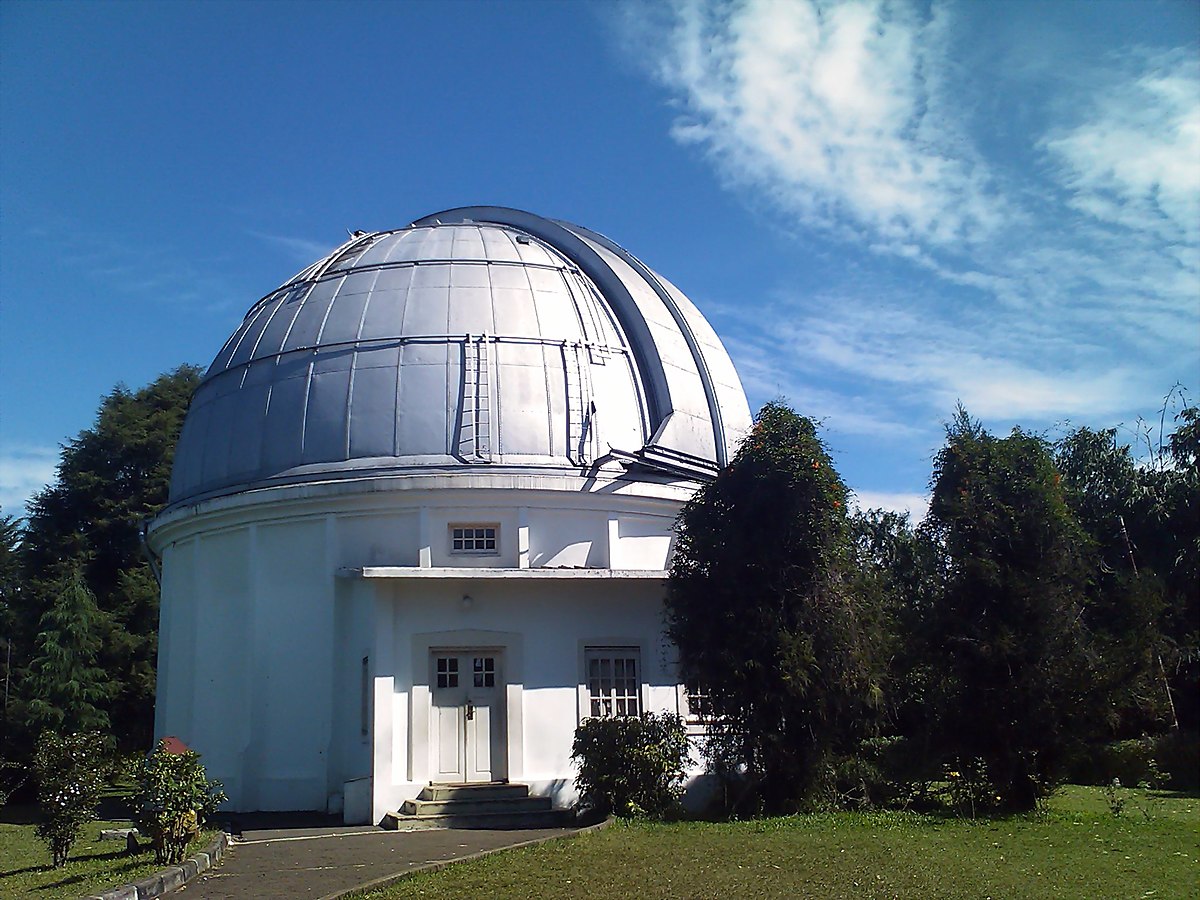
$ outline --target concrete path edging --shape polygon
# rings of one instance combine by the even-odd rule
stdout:
[[[142,880],[86,896],[85,900],[149,900],[160,896],[181,886],[191,879],[213,867],[222,859],[230,841],[229,834],[221,833],[207,849],[197,853],[179,865],[167,867]]]
[[[385,887],[418,874],[434,872],[462,863],[479,859],[495,854],[555,841],[569,839],[608,827],[615,820],[611,816],[602,821],[568,833],[533,839],[473,853],[463,856],[422,865],[403,872],[371,880],[349,888],[339,890],[319,898],[317,900],[340,900],[355,893]]]

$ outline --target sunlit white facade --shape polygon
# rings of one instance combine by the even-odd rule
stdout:
[[[193,400],[177,453],[169,507],[152,523],[148,543],[163,565],[157,733],[177,735],[199,751],[237,810],[341,809],[349,822],[376,821],[431,782],[517,781],[565,806],[574,800],[570,746],[577,722],[594,713],[684,709],[672,649],[663,637],[662,598],[677,511],[698,485],[725,465],[751,420],[737,374],[710,325],[676,288],[610,240],[585,229],[510,209],[475,207],[438,213],[397,231],[361,233],[254,305],[218,355]]]

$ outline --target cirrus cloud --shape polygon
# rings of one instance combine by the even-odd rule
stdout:
[[[755,204],[769,203],[792,227],[847,254],[847,268],[887,271],[876,281],[848,275],[809,295],[784,285],[745,314],[718,308],[715,317],[751,387],[773,381],[775,394],[810,396],[830,411],[830,427],[866,432],[865,418],[878,417],[877,433],[899,436],[901,426],[931,434],[958,398],[985,419],[1109,421],[1140,409],[1172,383],[1196,377],[1200,328],[1200,65],[1194,45],[1153,49],[1135,46],[1063,59],[1071,78],[1039,65],[982,67],[976,14],[1000,15],[996,7],[923,6],[882,0],[830,4],[800,0],[749,0],[740,4],[677,0],[663,17],[641,17],[629,28],[659,49],[652,74],[669,90],[679,110],[671,130],[677,141],[700,150],[726,184]],[[1047,38],[1009,29],[1003,59],[1055,57]]]

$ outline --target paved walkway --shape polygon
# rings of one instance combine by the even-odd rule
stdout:
[[[417,831],[385,831],[377,828],[327,827],[319,828],[280,828],[242,831],[240,839],[231,844],[222,863],[166,896],[172,900],[240,900],[247,898],[323,898],[376,879],[480,853],[574,833],[576,828],[501,830],[452,829]]]

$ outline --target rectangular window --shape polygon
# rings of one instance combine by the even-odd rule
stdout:
[[[685,687],[685,695],[688,712],[686,720],[688,724],[702,724],[712,722],[711,698],[705,685],[698,681],[689,681]]]
[[[451,552],[457,554],[468,554],[495,555],[499,553],[498,536],[499,526],[494,523],[484,525],[450,525]]]
[[[457,688],[459,684],[459,661],[457,657],[436,657],[436,684],[438,688]]]
[[[473,657],[473,681],[474,687],[495,687],[495,657]]]
[[[587,685],[589,701],[589,715],[594,716],[636,716],[641,712],[640,697],[639,662],[640,652],[637,648],[625,647],[621,648],[587,648],[585,652]]]
[[[369,656],[364,656],[361,660],[360,685],[360,730],[361,736],[366,737],[369,733],[370,689],[369,666]]]

